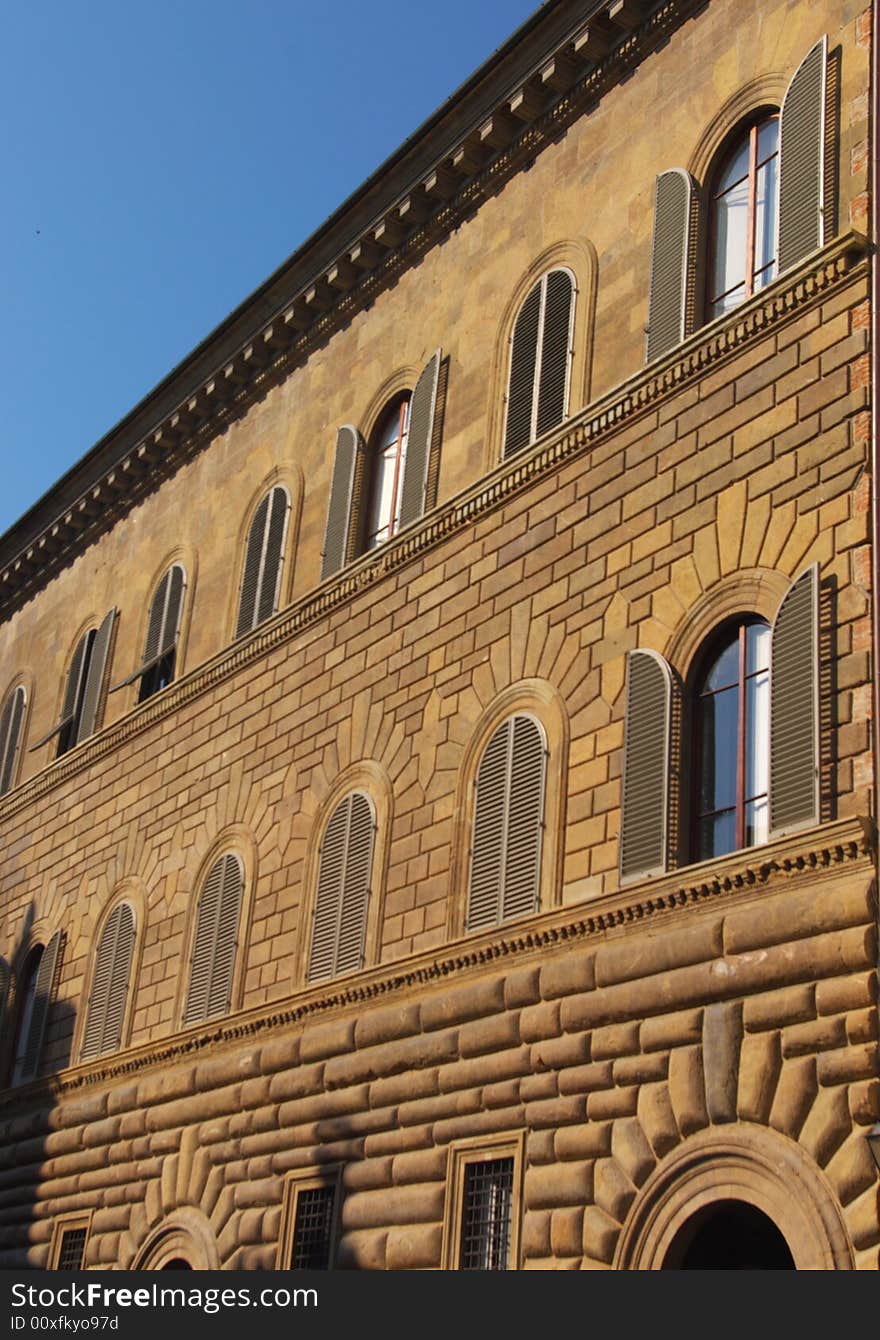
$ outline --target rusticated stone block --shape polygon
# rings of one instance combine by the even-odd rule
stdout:
[[[443,1067],[439,1075],[441,1093],[497,1082],[529,1073],[529,1048],[525,1045],[501,1052],[457,1062]]]
[[[140,1078],[137,1087],[137,1107],[143,1107],[166,1102],[170,1100],[189,1096],[196,1092],[195,1079],[195,1068],[190,1065],[164,1071],[158,1074],[146,1074]],[[96,1120],[97,1116],[91,1116],[88,1120]]]
[[[204,1092],[211,1089],[235,1084],[242,1080],[252,1078],[260,1074],[260,1049],[250,1048],[208,1058],[198,1063],[195,1069],[194,1084],[195,1091]]]
[[[384,1270],[386,1266],[387,1231],[366,1230],[342,1233],[337,1245],[335,1264],[338,1269],[373,1270]]]
[[[824,1171],[832,1184],[842,1205],[846,1206],[870,1189],[877,1190],[877,1169],[872,1157],[863,1129],[857,1127],[824,1167]]]
[[[430,1098],[416,1100],[399,1106],[397,1120],[399,1127],[414,1126],[430,1120],[479,1111],[482,1106],[481,1089],[473,1088],[468,1090],[456,1090],[450,1093]]]
[[[670,969],[709,961],[722,953],[721,921],[715,921],[692,927],[668,928],[662,933],[628,937],[601,947],[596,954],[596,982],[598,986],[614,985],[666,971]]]
[[[533,1044],[531,1050],[532,1064],[536,1070],[554,1069],[578,1065],[591,1060],[590,1033],[575,1033],[547,1039]]]
[[[871,1079],[849,1085],[848,1092],[849,1108],[853,1122],[862,1125],[870,1125],[880,1119],[880,1079]]]
[[[448,1159],[448,1149],[439,1147],[434,1149],[414,1151],[395,1156],[392,1161],[391,1181],[396,1185],[404,1185],[412,1183],[426,1183],[434,1181],[442,1181],[446,1175]]]
[[[318,1093],[313,1096],[281,1104],[279,1111],[279,1122],[282,1127],[310,1124],[337,1116],[367,1111],[369,1090],[367,1084],[329,1092]]]
[[[367,1190],[390,1186],[392,1179],[393,1158],[389,1155],[382,1158],[365,1159],[347,1162],[342,1170],[342,1183],[346,1191]]]
[[[553,1139],[553,1146],[556,1158],[561,1161],[589,1160],[608,1155],[611,1149],[612,1123],[592,1121],[585,1124],[558,1128]]]
[[[880,1241],[880,1189],[870,1188],[847,1207],[845,1217],[846,1223],[854,1248],[858,1251],[864,1251],[877,1246]]]
[[[271,1075],[278,1071],[290,1069],[298,1065],[300,1058],[300,1035],[286,1035],[280,1038],[264,1043],[260,1050],[259,1058],[260,1070],[265,1075]]]
[[[740,1055],[737,1112],[741,1119],[763,1124],[767,1123],[771,1111],[782,1066],[781,1041],[779,1033],[762,1033],[753,1035],[746,1035],[743,1041]]]
[[[640,1186],[656,1165],[656,1158],[637,1119],[624,1119],[615,1123],[612,1132],[612,1156],[630,1181],[636,1186]]]
[[[769,1119],[769,1125],[796,1140],[818,1091],[815,1058],[802,1056],[783,1063]]]
[[[536,1131],[528,1131],[526,1139],[526,1153],[528,1166],[550,1164],[556,1162],[556,1156],[554,1152],[554,1135],[552,1130],[544,1129]]]
[[[639,1049],[639,1024],[633,1023],[614,1025],[598,1028],[593,1032],[591,1048],[593,1059],[597,1061],[635,1054]]]
[[[529,1167],[525,1173],[524,1188],[525,1205],[529,1209],[549,1209],[590,1204],[593,1198],[593,1164],[589,1162],[567,1162],[539,1167]]]
[[[591,991],[595,985],[595,960],[593,956],[575,952],[569,949],[567,956],[550,963],[544,964],[540,971],[540,985],[541,997],[545,1000]]]
[[[565,1095],[589,1093],[598,1089],[607,1089],[613,1087],[612,1062],[604,1061],[583,1065],[573,1066],[560,1071],[558,1079],[560,1093]]]
[[[72,1128],[48,1134],[41,1142],[44,1159],[48,1159],[74,1152],[83,1146],[84,1127],[72,1127]],[[18,1163],[14,1156],[14,1145],[10,1143],[3,1152],[7,1157],[4,1161],[4,1166],[7,1160],[17,1167]],[[141,1116],[139,1134],[143,1129],[143,1120]]]
[[[648,1052],[669,1050],[675,1047],[701,1042],[702,1033],[702,1010],[696,1009],[661,1015],[655,1018],[647,1019],[641,1024],[639,1039],[641,1051]]]
[[[445,1194],[445,1183],[426,1183],[420,1185],[398,1186],[392,1195],[384,1190],[352,1192],[343,1199],[340,1218],[343,1231],[370,1228],[378,1228],[441,1221]]]
[[[261,1245],[262,1241],[263,1223],[264,1212],[263,1208],[251,1208],[246,1210],[238,1217],[237,1226],[237,1238],[240,1245],[245,1246]],[[237,1187],[237,1191],[242,1189]]]
[[[551,1251],[550,1242],[550,1233],[551,1215],[549,1211],[526,1210],[523,1219],[521,1235],[521,1250],[524,1263],[531,1258],[544,1258],[549,1257]]]
[[[666,1083],[654,1083],[641,1086],[638,1093],[637,1116],[654,1153],[661,1158],[680,1142],[681,1136],[674,1114]]]
[[[809,1151],[820,1166],[824,1166],[842,1144],[851,1131],[851,1122],[846,1092],[842,1088],[820,1089],[799,1133],[799,1144]]]
[[[556,1209],[551,1216],[551,1248],[553,1256],[558,1259],[572,1257],[580,1258],[582,1251],[583,1225],[583,1209]]]
[[[50,1123],[55,1130],[65,1127],[90,1124],[102,1120],[107,1114],[108,1095],[99,1091],[64,1103],[63,1108],[50,1114]]]
[[[872,972],[829,978],[816,983],[816,1004],[819,1015],[836,1014],[877,1004],[877,973]]]
[[[611,1218],[622,1224],[635,1196],[635,1188],[613,1157],[597,1160],[594,1169],[594,1197],[596,1206],[602,1210]]]
[[[595,1205],[585,1208],[583,1227],[583,1249],[586,1256],[595,1260],[608,1264],[612,1262],[620,1229],[619,1223],[611,1219],[599,1206]]]
[[[516,1011],[482,1019],[462,1025],[459,1031],[459,1048],[462,1058],[481,1056],[494,1051],[516,1046],[520,1042],[519,1015]]]
[[[520,1129],[525,1121],[525,1110],[521,1105],[506,1109],[498,1109],[488,1112],[480,1112],[436,1122],[434,1128],[434,1135],[437,1143],[444,1143],[476,1136],[498,1132]]]
[[[411,1100],[437,1093],[439,1089],[439,1072],[436,1067],[422,1070],[410,1071],[376,1080],[370,1086],[370,1105],[375,1108],[394,1106],[406,1100]]]
[[[137,1109],[139,1105],[138,1098],[138,1082],[131,1082],[110,1089],[107,1094],[107,1113],[111,1116],[130,1112]]]
[[[812,983],[805,983],[766,992],[748,998],[744,1003],[743,1021],[746,1032],[755,1032],[778,1028],[787,1025],[813,1020],[816,1014],[815,1001],[816,986]]]
[[[872,1007],[850,1013],[846,1018],[846,1038],[852,1044],[875,1041],[878,1035],[878,1017],[876,1008]]]
[[[519,1080],[509,1081],[505,1083],[516,1085],[518,1098],[525,1102],[532,1102],[557,1096],[559,1091],[557,1073],[554,1071],[527,1075]],[[483,1101],[485,1102],[486,1089],[483,1093]]]
[[[293,1069],[276,1073],[271,1079],[269,1093],[271,1102],[276,1103],[313,1095],[323,1087],[323,1063],[306,1066],[298,1066]]]
[[[356,1020],[349,1017],[309,1029],[303,1033],[300,1043],[300,1055],[304,1063],[323,1060],[351,1050],[354,1045],[354,1035]]]
[[[704,1012],[703,1033],[703,1064],[707,1112],[712,1122],[729,1122],[735,1120],[740,1047],[743,1035],[742,1006],[740,1002],[727,1001],[710,1004]]]
[[[420,1013],[418,1004],[411,1003],[381,1009],[365,1011],[356,1021],[354,1036],[355,1045],[359,1048],[379,1045],[418,1033],[420,1029]]]
[[[586,1109],[584,1097],[567,1096],[553,1099],[537,1101],[527,1104],[525,1110],[527,1124],[532,1128],[554,1127],[584,1121]]]
[[[536,967],[524,967],[512,971],[507,974],[504,985],[504,1001],[506,1009],[512,1009],[531,1006],[540,1000],[540,969]]]
[[[365,1051],[359,1055],[369,1058],[370,1073],[378,1078],[436,1066],[457,1058],[459,1054],[457,1030],[453,1029],[404,1039]]]
[[[355,1112],[318,1121],[318,1138],[321,1143],[347,1139],[387,1128],[395,1124],[397,1109],[389,1108],[376,1111]]]
[[[421,1009],[422,1028],[427,1031],[444,1028],[499,1013],[504,1010],[504,984],[501,978],[492,978],[453,988],[448,988],[443,994],[431,996],[423,1002]]]
[[[637,1108],[638,1089],[636,1085],[626,1088],[617,1088],[589,1093],[587,1097],[587,1113],[590,1121],[603,1121],[620,1117],[634,1116]]]
[[[686,1047],[671,1053],[668,1081],[669,1094],[678,1127],[684,1136],[708,1126],[708,1112],[706,1106],[702,1056],[700,1047]]]
[[[560,1031],[560,1007],[558,1001],[547,1001],[522,1009],[520,1016],[520,1034],[523,1042],[533,1043],[556,1037]]]
[[[482,1091],[481,1099],[484,1107],[489,1109],[512,1106],[518,1104],[521,1100],[520,1086],[523,1081],[513,1079],[486,1086]]]
[[[741,953],[807,937],[864,925],[872,921],[872,896],[870,883],[854,879],[842,885],[837,881],[833,886],[818,889],[813,886],[797,892],[787,889],[784,896],[753,901],[741,909],[728,913],[724,921],[724,950],[727,955]]]
[[[844,1016],[824,1017],[824,1018],[785,1028],[782,1033],[782,1053],[784,1058],[801,1055],[807,1055],[845,1045],[847,1041],[846,1030],[846,1021]]]
[[[817,1073],[819,1082],[822,1086],[848,1083],[857,1080],[875,1077],[878,1072],[878,1049],[875,1042],[822,1053],[817,1059]]]
[[[649,1056],[639,1055],[616,1058],[611,1065],[614,1083],[620,1086],[647,1083],[658,1080],[665,1079],[668,1073],[668,1055],[657,1053]]]
[[[386,1266],[387,1270],[408,1269],[438,1269],[441,1262],[442,1236],[442,1225],[435,1224],[391,1229],[388,1234],[386,1249]]]

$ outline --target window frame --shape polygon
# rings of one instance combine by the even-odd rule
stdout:
[[[226,1018],[238,1008],[248,949],[250,906],[251,893],[256,880],[256,866],[253,853],[237,834],[232,834],[215,843],[207,859],[202,862],[194,885],[195,893],[190,899],[185,955],[181,967],[177,1014],[182,1029],[202,1027]],[[225,1009],[196,1018],[188,1018],[194,960],[197,944],[202,901],[208,882],[214,870],[228,856],[233,857],[237,863],[242,883],[233,949],[233,959],[229,987],[229,1003]],[[216,963],[216,946],[211,962]],[[210,997],[210,978],[206,996]],[[223,887],[221,874],[220,895]],[[218,900],[218,917],[221,904]]]
[[[91,1064],[125,1049],[127,1045],[134,1008],[138,974],[142,924],[142,900],[129,893],[117,894],[107,906],[98,923],[93,941],[90,947],[86,988],[83,994],[85,1008],[80,1011],[79,1032],[75,1053],[79,1064]],[[95,979],[101,942],[116,911],[123,906],[129,907],[133,923],[131,956],[118,1044],[97,1051],[89,1057],[83,1056],[94,1000]],[[111,982],[115,963],[111,962]],[[110,999],[108,983],[108,1005]]]
[[[231,635],[233,641],[248,637],[277,614],[283,608],[285,575],[288,569],[287,556],[293,508],[293,494],[291,488],[280,479],[274,478],[263,484],[247,512],[238,545],[239,560],[238,579],[234,586]],[[280,543],[272,612],[259,619],[259,608],[263,593],[263,580],[270,536],[272,515],[272,499],[277,489],[284,493],[286,501]],[[248,556],[252,535],[260,507],[268,499],[268,504],[264,527],[254,594],[252,622],[248,628],[240,629]]]
[[[506,370],[504,400],[500,439],[502,460],[510,460],[533,447],[540,437],[555,430],[569,418],[573,372],[575,333],[579,291],[575,273],[568,264],[551,264],[531,283],[514,311],[506,344]],[[565,373],[562,414],[558,422],[538,431],[538,421],[542,382],[547,293],[550,276],[556,273],[565,273],[571,284],[567,337]],[[518,325],[526,304],[536,290],[540,291],[537,327],[535,342],[535,362],[532,383],[528,441],[516,447],[508,448],[507,437],[510,410],[514,344]]]
[[[29,705],[29,695],[26,685],[20,679],[14,683],[0,703],[0,723],[8,706],[10,711],[9,724],[9,731],[5,739],[0,735],[0,799],[15,789],[23,758]],[[15,700],[20,694],[21,700],[21,710],[17,734],[11,751],[9,746],[12,739],[12,725],[15,713]],[[8,766],[9,782],[6,788],[2,789],[2,778],[4,766]]]
[[[65,1235],[69,1232],[83,1230],[85,1234],[81,1263],[77,1269],[83,1270],[88,1268],[85,1264],[88,1248],[93,1211],[75,1211],[60,1215],[54,1220],[46,1269],[57,1272],[61,1268],[59,1263],[63,1249]]]
[[[442,1246],[442,1268],[446,1270],[459,1270],[463,1236],[465,1201],[465,1181],[467,1170],[472,1165],[509,1158],[513,1160],[507,1270],[521,1270],[521,1231],[523,1204],[522,1192],[525,1163],[525,1130],[509,1136],[472,1137],[453,1142],[449,1147],[446,1182],[446,1194]]]
[[[413,388],[403,388],[385,401],[370,433],[365,452],[364,476],[360,489],[362,508],[357,549],[358,555],[370,553],[395,537],[401,529],[401,510],[403,498],[404,471],[409,434],[413,394]],[[388,519],[373,532],[372,526],[379,476],[379,459],[382,452],[381,440],[395,410],[398,418],[398,436],[390,446],[395,446],[394,469],[390,513]]]
[[[370,789],[360,780],[342,790],[327,809],[318,830],[307,941],[302,970],[305,987],[319,988],[364,969],[370,959],[371,933],[377,901],[378,874],[377,867],[380,839],[380,815],[377,803]],[[325,845],[329,829],[343,805],[354,800],[357,795],[365,801],[369,809],[371,828],[371,842],[366,895],[362,931],[361,962],[356,968],[348,967],[340,970],[336,965],[339,958],[343,910],[345,902],[345,887],[344,876],[347,872],[350,849],[347,840],[339,894],[337,925],[333,952],[334,966],[328,974],[312,977],[312,967]],[[351,813],[346,832],[350,834]]]
[[[767,106],[755,110],[737,125],[726,139],[707,175],[706,211],[705,277],[703,299],[706,324],[726,316],[772,283],[779,276],[780,153],[781,109]],[[713,296],[715,263],[719,255],[717,202],[743,180],[748,183],[744,279],[723,292]],[[757,178],[761,167],[775,160],[776,203],[773,212],[773,225],[776,233],[773,259],[755,271],[755,248],[757,205]],[[718,189],[722,175],[747,140],[749,149],[747,174],[721,192]],[[762,128],[775,120],[777,126],[776,147],[766,159],[758,160],[758,143]],[[721,312],[714,311],[716,305],[742,286],[744,290],[741,298]],[[770,274],[759,287],[755,287],[756,276],[769,270]]]
[[[343,1192],[342,1181],[343,1164],[331,1164],[319,1170],[314,1169],[294,1170],[285,1175],[282,1193],[281,1218],[276,1256],[276,1270],[287,1272],[302,1268],[292,1266],[292,1258],[295,1245],[296,1223],[300,1196],[303,1192],[319,1189],[332,1191],[333,1205],[328,1245],[328,1272],[336,1269],[336,1255],[338,1247]]]

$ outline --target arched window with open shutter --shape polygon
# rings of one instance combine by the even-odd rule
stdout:
[[[215,860],[200,892],[191,962],[189,987],[184,1014],[184,1024],[198,1023],[225,1013],[231,1008],[235,962],[244,889],[244,871],[239,857],[233,853],[228,853]]]
[[[7,697],[0,712],[0,795],[4,794],[12,788],[16,778],[26,703],[25,688],[19,684]]]
[[[779,273],[793,266],[826,241],[825,192],[826,113],[827,95],[827,37],[823,37],[805,57],[788,86],[780,114],[779,149],[779,202],[778,207]]]
[[[284,547],[290,502],[287,490],[281,486],[275,486],[259,503],[249,529],[239,594],[239,606],[236,627],[236,637],[246,634],[270,617],[277,609],[279,600]]]
[[[523,449],[566,418],[568,406],[576,292],[573,274],[565,269],[554,269],[543,275],[526,296],[516,317],[511,337],[503,455],[508,457]]]
[[[355,790],[340,801],[329,818],[321,841],[308,974],[308,981],[312,983],[357,970],[363,963],[371,886],[376,819],[373,804],[366,794]]]
[[[114,687],[113,691],[140,680],[138,703],[144,701],[170,684],[174,678],[177,659],[177,647],[186,583],[185,569],[179,564],[173,564],[165,573],[157,587],[151,603],[142,662],[134,672]]]
[[[94,733],[97,728],[104,698],[105,675],[110,657],[117,609],[112,608],[97,629],[91,629],[84,633],[77,644],[67,673],[60,721],[47,733],[30,746],[30,753],[38,749],[57,736],[56,757],[60,757]]]
[[[685,170],[674,168],[663,172],[656,178],[653,240],[649,296],[649,310],[645,358],[650,361],[673,348],[684,339],[687,333],[692,235],[696,193],[693,180]]]
[[[124,902],[117,905],[107,920],[97,945],[81,1058],[87,1060],[118,1049],[121,1045],[129,990],[135,939],[135,919],[132,907]]]
[[[39,1073],[44,1039],[55,997],[60,961],[62,934],[57,930],[45,945],[35,945],[27,955],[19,979],[19,985],[16,995],[16,1024],[13,1057],[12,1084],[27,1082]]]
[[[492,734],[481,756],[476,776],[466,929],[471,930],[487,928],[535,911],[539,905],[547,748],[543,729],[531,715],[517,714],[506,719]]]

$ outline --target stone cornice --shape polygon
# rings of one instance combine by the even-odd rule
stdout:
[[[507,462],[455,498],[437,508],[379,550],[365,556],[166,689],[0,798],[0,824],[90,766],[280,645],[296,637],[335,610],[561,466],[565,461],[588,453],[590,449],[762,337],[866,272],[866,242],[854,233],[840,237],[738,309],[693,335],[672,353],[657,361],[544,437],[534,448]]]
[[[321,256],[320,233],[309,242],[322,262],[316,271],[303,270],[292,293],[266,311],[268,297],[253,296],[250,323],[242,330],[237,348],[224,339],[226,323],[162,387],[156,402],[168,405],[144,433],[142,422],[151,398],[144,402],[0,541],[0,620],[6,617],[212,439],[379,294],[557,138],[578,117],[585,114],[632,69],[666,42],[675,29],[707,4],[708,0],[608,0],[580,8],[575,26],[564,33],[529,23],[523,38],[533,63],[526,78],[514,87],[498,88],[470,126],[455,123],[456,94],[444,116],[458,134],[426,172],[423,163],[417,176],[335,254]],[[464,88],[487,79],[496,67],[501,78],[510,42]],[[436,134],[438,113],[412,140]],[[556,28],[568,11],[560,4]],[[78,495],[70,492],[82,473]],[[190,363],[201,372],[194,383]],[[142,425],[133,438],[131,424]]]
[[[215,1053],[217,1047],[246,1040],[269,1041],[278,1029],[295,1027],[340,1010],[355,1010],[393,995],[435,985],[482,969],[501,960],[525,959],[563,945],[585,945],[635,923],[662,923],[683,911],[722,900],[733,903],[785,882],[831,878],[843,869],[872,873],[876,848],[873,824],[865,818],[847,818],[648,880],[575,907],[557,909],[478,936],[468,936],[448,946],[443,956],[428,952],[394,964],[383,964],[367,969],[339,984],[323,984],[282,1000],[119,1053],[3,1093],[4,1113],[36,1102],[42,1106],[50,1093],[53,1100],[169,1063]]]

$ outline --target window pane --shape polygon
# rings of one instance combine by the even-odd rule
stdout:
[[[730,292],[711,304],[710,318],[714,319],[721,316],[730,311],[745,300],[745,283],[743,282]]]
[[[746,272],[747,227],[748,217],[748,182],[744,181],[730,190],[716,202],[715,215],[715,249],[712,292],[717,298],[745,281]]]
[[[758,136],[758,149],[757,160],[760,164],[778,149],[778,132],[779,122],[776,116],[759,127]]]
[[[375,467],[373,505],[369,523],[369,538],[371,547],[389,538],[396,459],[396,445],[394,444],[375,456]]]
[[[699,829],[699,842],[698,859],[706,859],[710,857],[724,855],[735,850],[736,844],[736,834],[735,811],[731,810],[712,818],[700,820]]]
[[[747,135],[720,178],[715,194],[720,194],[726,191],[731,186],[747,176],[749,168],[749,136]]]
[[[771,631],[768,625],[761,623],[757,623],[749,626],[746,631],[746,674],[751,675],[757,671],[769,669]]]
[[[761,271],[763,284],[769,282],[773,275],[763,273],[776,256],[776,235],[778,172],[778,159],[774,158],[758,171],[756,189],[755,246],[754,266],[756,274]]]
[[[705,689],[712,691],[738,684],[739,674],[739,637],[736,633],[729,643],[717,657],[710,670],[705,683]]]
[[[766,796],[768,788],[769,738],[769,673],[764,671],[746,682],[747,715],[746,720],[746,796],[752,798]]]
[[[737,728],[739,692],[735,687],[701,700],[700,723],[700,799],[699,810],[701,814],[725,809],[736,804]]]
[[[511,1220],[513,1179],[513,1158],[503,1158],[471,1163],[465,1168],[463,1216],[459,1267],[464,1270],[506,1270],[508,1266]]]
[[[768,837],[768,800],[764,798],[756,801],[750,802],[746,805],[746,845],[749,846],[765,842]]]

